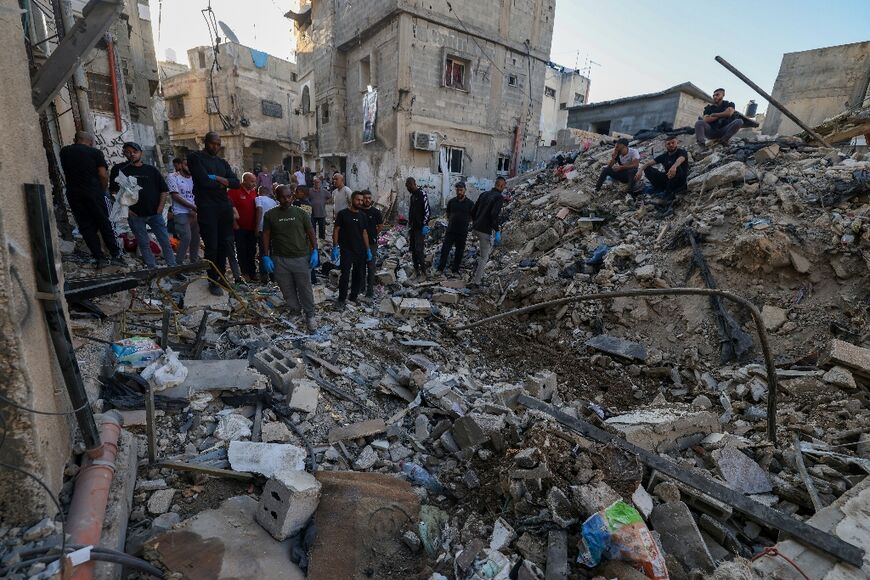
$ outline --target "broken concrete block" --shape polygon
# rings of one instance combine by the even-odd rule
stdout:
[[[303,470],[307,453],[305,449],[294,445],[289,444],[231,441],[228,450],[228,459],[233,470],[238,471],[259,473],[267,477],[271,477],[282,469]]]
[[[153,492],[147,503],[148,511],[153,514],[161,514],[166,513],[170,509],[176,489],[169,489],[164,489]]]
[[[621,499],[621,496],[603,481],[599,481],[593,483],[576,486],[571,486],[572,495],[575,504],[580,508],[581,514],[587,517],[604,509]]]
[[[770,305],[764,305],[761,314],[766,330],[771,331],[777,331],[788,320],[787,311],[778,307]]]
[[[180,384],[161,391],[160,395],[176,399],[189,399],[198,393],[209,391],[219,391],[224,390],[231,391],[248,390],[256,387],[258,375],[249,368],[248,360],[243,359],[225,359],[221,360],[183,360],[179,362],[187,368],[188,374],[184,381]]]
[[[489,549],[495,551],[500,551],[503,549],[508,547],[517,537],[517,535],[513,528],[502,518],[498,518],[495,523],[493,531],[491,535]]]
[[[372,419],[346,426],[336,427],[330,430],[328,436],[328,440],[330,444],[345,440],[369,437],[386,431],[386,425],[383,419]]]
[[[559,192],[558,199],[558,204],[574,209],[580,210],[585,208],[592,201],[590,193],[580,190],[567,189]]]
[[[567,534],[565,531],[550,531],[548,534],[548,541],[546,557],[546,571],[545,580],[567,580],[569,571],[568,559]]]
[[[554,486],[549,491],[547,497],[547,505],[549,509],[551,517],[554,523],[563,528],[566,528],[578,522],[576,511],[562,490]]]
[[[542,541],[528,532],[522,534],[514,545],[514,549],[527,560],[539,565],[543,565],[546,558],[546,548]]]
[[[308,413],[312,413],[316,411],[318,403],[320,391],[319,385],[314,381],[303,378],[298,379],[293,379],[288,404],[290,408],[302,411]]]
[[[276,540],[282,541],[302,530],[316,510],[320,500],[321,483],[311,474],[303,470],[280,470],[268,481],[264,487],[255,518]]]
[[[49,517],[46,517],[33,526],[32,526],[25,531],[22,537],[25,542],[33,542],[43,538],[55,532],[56,528],[53,518]]]
[[[689,187],[703,186],[706,192],[721,186],[730,185],[735,182],[743,182],[747,179],[755,178],[755,173],[741,161],[733,161],[697,176],[688,182]]]
[[[798,252],[790,248],[789,253],[789,258],[792,266],[798,273],[805,274],[810,272],[812,265],[808,259]]]
[[[473,415],[467,415],[454,421],[452,432],[453,438],[461,449],[471,448],[486,442],[489,438],[481,426]]]
[[[870,349],[857,346],[847,342],[833,338],[820,361],[820,365],[825,366],[839,365],[850,369],[853,373],[866,378],[870,378]]]
[[[764,148],[757,151],[754,156],[756,163],[760,164],[772,159],[776,158],[779,154],[780,150],[780,145],[774,143]]]
[[[396,284],[396,276],[394,271],[390,270],[381,270],[376,273],[376,281],[378,284],[385,285]]]
[[[165,532],[171,529],[181,521],[181,516],[175,512],[168,512],[160,515],[153,519],[151,525],[151,533],[156,534]]]
[[[765,471],[754,461],[738,450],[733,447],[727,446],[712,452],[714,458],[721,474],[725,480],[728,487],[746,494],[766,493],[772,491],[773,487]]]
[[[656,269],[654,265],[650,264],[636,268],[634,272],[635,277],[639,280],[653,280],[656,276]]]
[[[304,363],[301,358],[286,354],[283,350],[275,346],[272,346],[256,353],[252,361],[252,366],[271,379],[274,389],[286,395],[292,390],[293,381],[297,379],[304,379],[306,375]]]
[[[857,388],[857,385],[853,375],[847,368],[840,366],[834,366],[822,376],[822,380],[827,383],[846,390],[853,390]]]
[[[605,422],[622,432],[627,441],[651,451],[664,452],[676,449],[684,449],[699,442],[710,433],[721,431],[718,418],[714,413],[707,411],[696,411],[680,406],[674,405],[668,409],[656,408],[640,410],[607,419]]]
[[[616,337],[605,335],[598,335],[587,340],[585,344],[599,351],[632,361],[645,362],[648,356],[647,349],[642,345]]]
[[[417,298],[402,298],[399,303],[396,309],[396,314],[400,316],[424,316],[430,314],[432,306],[429,300]]]
[[[185,291],[184,302],[184,307],[186,310],[197,309],[204,309],[217,310],[230,313],[231,309],[229,303],[230,295],[225,292],[219,296],[212,295],[208,287],[208,282],[205,278],[195,280],[188,285]]]
[[[540,453],[538,447],[532,447],[530,448],[526,448],[521,450],[514,455],[514,462],[519,468],[528,469],[535,467],[540,462]]]
[[[638,485],[635,491],[632,495],[632,503],[645,519],[649,518],[654,507],[653,499],[642,485]],[[677,490],[677,499],[679,499],[679,493]]]
[[[558,378],[555,372],[549,371],[541,371],[531,376],[526,382],[526,389],[531,396],[545,401],[549,400],[556,391],[558,384]]]
[[[710,572],[714,569],[714,562],[687,505],[682,502],[672,502],[655,506],[651,516],[651,522],[655,531],[659,533],[662,547],[666,553],[677,559],[688,571],[699,570]]]
[[[292,436],[290,431],[286,424],[282,422],[270,422],[264,424],[261,430],[261,441],[267,443],[273,442],[282,443],[289,441]]]
[[[432,298],[432,302],[447,304],[458,304],[460,300],[459,294],[453,293],[443,292],[445,293],[439,293],[433,294]]]
[[[251,436],[251,429],[253,422],[245,417],[235,413],[230,413],[220,416],[218,421],[218,425],[214,432],[214,436],[219,439],[226,441],[234,441]]]

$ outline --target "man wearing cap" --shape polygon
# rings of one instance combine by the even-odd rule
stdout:
[[[437,269],[442,275],[446,269],[451,247],[455,252],[451,270],[453,274],[458,274],[464,254],[468,231],[471,220],[471,213],[474,203],[466,197],[466,183],[459,182],[455,185],[456,196],[449,201],[446,206],[446,213],[448,224],[441,250],[439,264]]]
[[[112,168],[110,176],[110,189],[114,194],[120,190],[120,185],[116,181],[120,174],[134,178],[140,188],[137,203],[129,207],[128,224],[135,237],[144,262],[149,269],[157,268],[156,260],[151,250],[147,228],[150,227],[160,246],[163,257],[169,267],[176,266],[176,259],[170,243],[168,231],[163,215],[163,209],[169,197],[169,187],[158,169],[142,161],[142,149],[136,142],[125,142],[122,148],[122,152],[127,161]]]
[[[634,178],[638,169],[640,157],[638,150],[634,148],[629,148],[629,140],[625,138],[620,138],[615,145],[610,161],[607,166],[602,169],[595,188],[596,192],[600,190],[608,176],[615,180],[629,185],[629,189],[633,191],[640,186],[640,182],[635,182]]]

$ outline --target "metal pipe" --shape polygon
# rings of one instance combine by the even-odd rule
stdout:
[[[772,105],[803,129],[813,138],[827,147],[832,147],[828,142],[811,128],[804,123],[781,103],[761,88],[732,65],[720,56],[716,56],[714,59],[754,90],[764,98]]]
[[[103,444],[98,450],[89,454],[85,464],[77,475],[75,487],[67,517],[67,529],[73,544],[99,545],[105,516],[108,498],[115,470],[115,463],[123,418],[117,411],[111,410],[101,416],[100,434]],[[93,578],[95,562],[89,561],[75,568],[71,580],[88,580]]]
[[[112,88],[112,97],[116,132],[123,129],[121,116],[118,84],[118,80],[114,50],[114,42],[111,34],[106,34],[106,38],[108,62]]]
[[[38,294],[44,311],[47,325],[64,381],[86,449],[90,451],[100,448],[100,439],[72,344],[72,339],[65,313],[65,304],[59,285],[59,279],[55,263],[53,244],[54,237],[50,226],[49,211],[44,186],[40,184],[25,184],[25,195]]]
[[[730,292],[717,289],[685,288],[670,288],[668,289],[636,289],[571,296],[535,304],[488,317],[466,325],[454,328],[455,331],[465,330],[508,317],[532,312],[546,308],[574,302],[606,300],[621,297],[655,296],[664,295],[691,295],[718,296],[732,301],[748,309],[755,324],[765,362],[768,384],[767,436],[772,443],[776,444],[776,416],[778,387],[776,370],[768,338],[760,312],[754,304],[746,299]]]

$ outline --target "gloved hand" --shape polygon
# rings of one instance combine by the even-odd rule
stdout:
[[[214,174],[208,174],[207,177],[211,180],[216,180],[216,175]]]
[[[317,249],[313,249],[309,261],[309,265],[311,269],[317,268],[319,264],[319,253]]]
[[[373,259],[373,255],[371,249],[368,249],[366,250],[367,262],[371,262]]]
[[[334,246],[331,253],[331,257],[333,262],[338,262],[340,254],[340,249],[338,245]]]
[[[270,274],[274,272],[274,264],[270,256],[263,256],[262,261],[265,271]]]
[[[429,234],[430,230],[431,229],[427,226],[423,226],[422,231],[422,235],[426,236]]]
[[[495,233],[494,240],[495,245],[499,245],[501,242],[501,233],[500,231],[496,231]]]

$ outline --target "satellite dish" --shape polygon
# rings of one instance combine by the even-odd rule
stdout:
[[[231,42],[238,44],[241,44],[238,38],[232,30],[227,24],[222,21],[218,21],[219,26],[224,33],[225,37]]]

